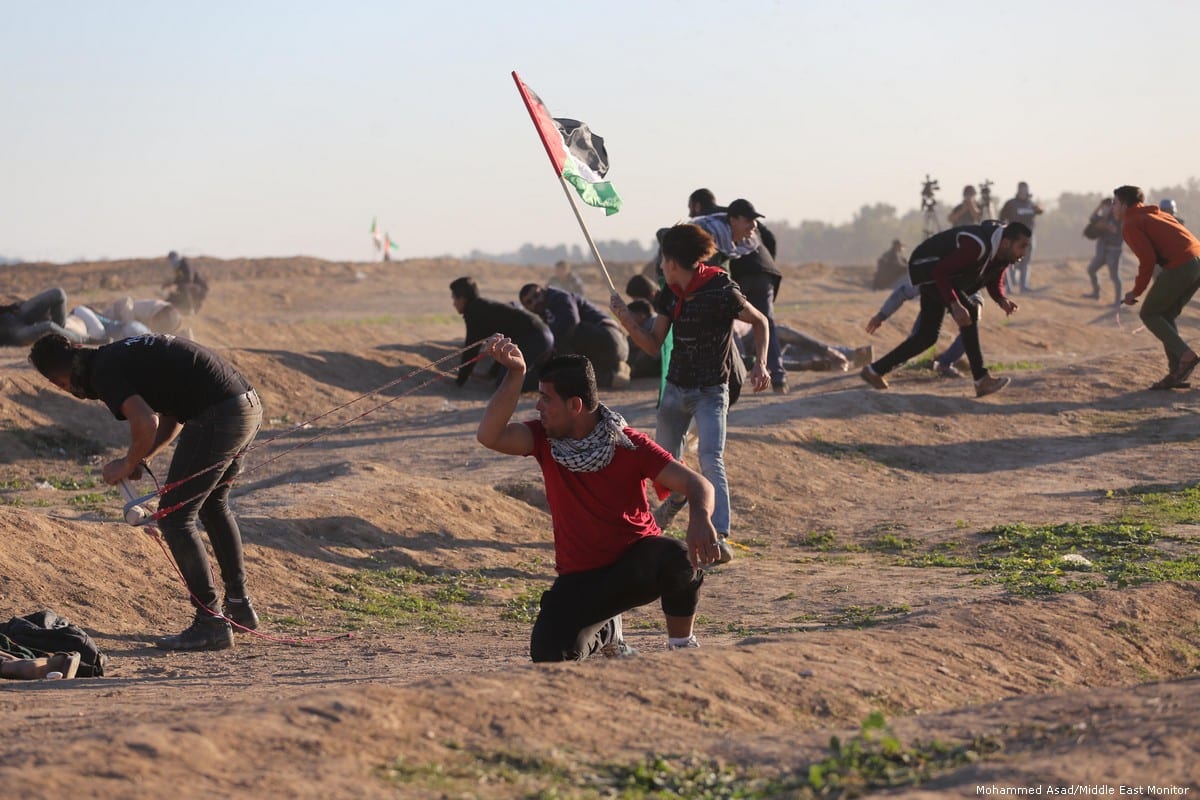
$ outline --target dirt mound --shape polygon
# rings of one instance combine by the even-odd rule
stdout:
[[[1035,265],[1035,287],[1011,319],[988,306],[981,336],[992,368],[1015,379],[1005,392],[978,402],[966,382],[941,379],[919,366],[897,371],[888,392],[868,390],[853,373],[792,373],[790,395],[746,396],[731,411],[728,454],[738,559],[707,574],[697,626],[701,650],[668,654],[655,605],[626,615],[626,638],[642,655],[620,661],[536,668],[526,662],[528,629],[555,562],[537,465],[482,450],[472,437],[490,387],[480,380],[461,388],[423,367],[454,373],[464,332],[446,289],[453,277],[473,273],[487,296],[512,300],[521,284],[549,276],[548,268],[435,261],[341,265],[312,259],[195,260],[214,286],[202,314],[187,321],[193,335],[233,359],[264,397],[265,425],[233,497],[247,544],[249,586],[272,637],[339,637],[301,647],[244,637],[225,653],[162,654],[151,639],[186,624],[190,611],[168,560],[153,538],[120,522],[120,500],[96,477],[103,462],[124,452],[126,432],[98,403],[83,404],[43,383],[16,348],[0,352],[0,611],[17,614],[48,607],[87,627],[111,658],[111,676],[74,682],[0,685],[5,730],[0,779],[11,794],[46,798],[80,786],[100,797],[290,794],[297,796],[591,796],[657,786],[689,797],[701,785],[798,794],[810,763],[830,759],[829,736],[851,741],[868,715],[880,712],[912,759],[935,737],[978,758],[941,765],[919,791],[957,796],[979,784],[1081,783],[1186,785],[1198,741],[1187,716],[1200,698],[1200,591],[1191,476],[1197,469],[1194,395],[1142,391],[1162,370],[1161,351],[1130,316],[1081,298],[1081,265]],[[813,265],[786,268],[778,318],[836,344],[867,344],[863,326],[884,296],[864,289],[858,273]],[[19,293],[59,282],[78,302],[102,302],[117,290],[153,296],[167,271],[162,260],[14,268]],[[654,428],[654,382],[604,397],[637,427]],[[909,330],[916,307],[903,309],[873,340],[879,354]],[[595,270],[580,268],[591,295],[607,296]]]

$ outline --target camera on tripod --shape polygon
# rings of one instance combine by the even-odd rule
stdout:
[[[922,200],[922,210],[925,211],[931,210],[936,205],[935,192],[941,189],[937,180],[932,178],[927,174],[924,181],[921,194]]]
[[[980,183],[979,187],[981,204],[986,205],[990,202],[992,181],[986,179]]]

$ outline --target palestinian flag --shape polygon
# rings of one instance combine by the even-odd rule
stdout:
[[[610,183],[603,180],[608,170],[609,165],[603,138],[593,133],[586,124],[574,119],[554,118],[541,100],[513,71],[512,75],[557,174],[574,187],[583,201],[592,206],[604,208],[607,215],[615,214],[621,207],[622,200]]]
[[[376,250],[380,250],[382,246],[382,240],[377,228],[377,218],[373,218],[370,231],[374,244]]]

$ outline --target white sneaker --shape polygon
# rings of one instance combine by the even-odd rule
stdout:
[[[626,644],[623,638],[623,630],[622,615],[617,615],[610,620],[609,630],[610,638],[608,642],[600,648],[600,654],[607,658],[619,658],[637,656],[637,650]]]
[[[683,649],[692,649],[699,648],[700,646],[694,634],[689,636],[687,642],[680,644],[674,644],[669,641],[667,649],[671,651]]]

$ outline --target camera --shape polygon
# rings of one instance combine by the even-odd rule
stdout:
[[[926,174],[921,193],[922,201],[922,210],[926,211],[931,209],[936,205],[935,192],[941,189],[937,180],[932,178]]]

